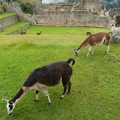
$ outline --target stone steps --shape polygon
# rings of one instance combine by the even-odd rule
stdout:
[[[26,21],[19,21],[19,17],[14,13],[10,12],[6,12],[4,8],[4,6],[0,5],[0,35],[1,35],[16,34],[26,29],[30,26],[30,23]]]
[[[30,28],[30,23],[26,21],[19,21],[14,24],[2,29],[3,32],[0,32],[0,35],[12,35],[20,33],[23,31],[25,31],[29,26]]]
[[[0,23],[2,26],[2,28],[4,28],[16,23],[17,22],[19,21],[17,15],[13,13],[9,12],[2,12],[4,13],[0,13]]]
[[[6,10],[5,9],[3,5],[0,5],[0,13],[2,13]]]

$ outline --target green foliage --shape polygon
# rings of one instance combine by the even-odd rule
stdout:
[[[120,25],[120,16],[117,16],[116,19],[116,24],[119,25]]]
[[[6,0],[6,2],[19,2],[21,0]]]
[[[105,4],[107,9],[114,8],[119,8],[120,6],[120,0],[101,0],[101,2],[104,6]]]
[[[98,12],[90,12],[94,15],[98,15]]]
[[[20,4],[20,6],[23,12],[26,13],[33,14],[33,5],[31,3],[27,2],[21,2],[23,1],[19,2]]]
[[[4,13],[0,13],[0,19],[2,19],[6,17],[12,16],[13,15],[17,15],[15,13],[7,12],[2,12]]]
[[[24,2],[24,0],[20,1],[22,0],[5,0],[10,3],[14,2],[18,2],[19,3],[21,8],[24,13],[34,14],[33,13],[33,5],[29,2]]]
[[[11,2],[11,0],[6,0],[6,2]]]
[[[76,63],[73,67],[73,74],[71,80],[72,83],[71,92],[69,95],[65,95],[64,99],[60,100],[59,98],[63,91],[62,83],[56,86],[52,87],[47,87],[51,98],[52,104],[48,106],[47,98],[40,92],[40,97],[38,102],[34,102],[35,96],[35,91],[31,91],[24,97],[21,100],[16,106],[11,116],[6,115],[6,103],[0,100],[0,116],[1,120],[119,120],[120,116],[119,112],[120,108],[120,97],[119,93],[120,89],[120,79],[119,81],[120,73],[119,67],[120,65],[120,44],[111,44],[110,48],[110,52],[108,55],[104,55],[105,47],[104,45],[95,48],[95,52],[92,56],[90,55],[86,60],[85,56],[89,47],[84,48],[79,55],[75,57],[74,52],[71,48],[77,48],[83,40],[87,37],[85,33],[89,31],[93,33],[104,32],[108,32],[111,30],[104,28],[97,28],[75,27],[39,27],[32,26],[27,30],[27,34],[22,36],[20,35],[1,35],[0,38],[0,92],[1,98],[10,99],[16,94],[27,77],[34,69],[45,65],[51,63],[58,61],[65,61],[70,58],[74,58],[76,59]],[[39,36],[34,34],[39,31],[43,31],[41,32],[44,33]]]

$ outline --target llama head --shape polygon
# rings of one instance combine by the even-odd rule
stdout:
[[[12,101],[4,99],[1,100],[7,102],[6,108],[7,108],[8,115],[11,115],[13,110],[15,107],[15,103],[12,102]]]
[[[75,53],[75,56],[79,55],[78,54],[77,50],[75,49],[73,49]]]

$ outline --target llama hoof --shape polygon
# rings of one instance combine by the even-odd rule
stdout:
[[[107,55],[106,51],[104,54],[105,55]]]
[[[51,105],[51,103],[48,104]]]
[[[59,98],[62,99],[64,98],[64,95],[63,95]]]
[[[63,99],[63,97],[60,97],[60,99]]]
[[[38,100],[34,100],[34,102],[38,102]]]

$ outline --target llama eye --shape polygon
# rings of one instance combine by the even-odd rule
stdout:
[[[12,110],[13,106],[11,105],[9,105],[10,110]]]

